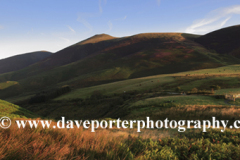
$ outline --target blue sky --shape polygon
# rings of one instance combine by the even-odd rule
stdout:
[[[204,34],[223,27],[240,24],[240,0],[148,0],[0,0],[0,59],[15,55],[34,51],[45,50],[55,52],[73,44],[97,34],[105,33],[117,37],[128,36],[140,33],[153,32],[184,32],[198,34]]]

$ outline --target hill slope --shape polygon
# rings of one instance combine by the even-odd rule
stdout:
[[[80,60],[90,55],[101,52],[104,49],[115,44],[115,41],[113,40],[116,38],[105,34],[99,34],[101,35],[96,35],[80,42],[61,50],[57,52],[51,56],[47,59],[38,63],[37,65],[41,67],[39,68],[52,68],[54,67],[63,65]]]
[[[25,109],[11,103],[1,100],[0,101],[0,117],[6,116],[10,118],[35,118],[38,117],[31,112]]]
[[[18,55],[4,59],[0,60],[0,74],[13,71],[16,71],[26,67],[39,61],[51,55],[52,53],[45,51],[37,51],[39,52],[34,52]]]
[[[240,58],[240,25],[236,25],[238,26],[233,26],[221,29],[207,34],[196,39],[196,41],[204,46],[209,49],[214,50],[219,53],[224,54],[228,54],[236,56],[236,57]]]

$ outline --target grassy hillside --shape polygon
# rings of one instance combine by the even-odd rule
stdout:
[[[194,105],[227,105],[224,103],[224,99],[219,100],[213,97],[209,96],[186,95],[186,96],[179,95],[177,96],[167,96],[163,97],[149,98],[135,102],[132,107],[141,106],[156,106],[169,103],[170,102],[179,106]]]
[[[4,82],[0,83],[0,90],[6,89],[7,88],[18,84],[18,82],[12,81],[6,81],[8,82]]]
[[[18,55],[4,59],[0,60],[0,74],[8,72],[15,71],[22,69],[39,61],[43,59],[52,55],[52,53],[45,51],[37,51],[39,52],[34,52]]]
[[[13,104],[6,101],[0,100],[0,117],[6,116],[10,118],[36,118],[37,116],[33,113],[25,109]]]
[[[168,74],[145,77],[127,80],[116,82],[88,87],[77,89],[71,92],[56,99],[57,100],[69,99],[84,98],[91,96],[94,91],[98,91],[102,93],[107,95],[117,93],[121,93],[137,90],[135,91],[159,90],[159,91],[164,90],[168,90],[175,91],[176,87],[180,87],[182,91],[188,91],[194,88],[203,89],[210,89],[210,85],[218,85],[222,87],[222,89],[227,88],[231,88],[240,87],[239,74],[240,69],[240,65],[230,65],[228,66],[215,68],[213,69],[206,69],[187,72],[182,72],[174,74]]]
[[[217,90],[215,94],[240,94],[240,88],[226,88],[228,89],[223,89]]]
[[[168,116],[177,117],[181,118],[181,115],[175,115],[179,112],[184,113],[188,109],[199,105],[198,111],[203,106],[215,111],[211,112],[204,109],[204,114],[211,113],[207,118],[209,118],[217,113],[224,118],[233,116],[239,111],[238,107],[235,108],[234,115],[230,113],[224,114],[231,106],[222,99],[218,99],[216,95],[219,95],[231,92],[238,92],[240,85],[240,73],[235,71],[240,69],[240,65],[233,65],[224,67],[172,74],[153,76],[127,80],[78,89],[74,90],[55,99],[47,102],[31,104],[26,103],[22,103],[22,107],[40,115],[57,119],[64,115],[69,118],[75,118],[80,117],[88,119],[101,118],[108,118],[127,117],[131,119],[131,117],[143,118],[147,115],[151,115],[157,118],[157,113],[164,115],[165,112],[169,112]],[[214,89],[215,95],[174,95],[183,92],[187,93],[192,91],[193,89],[204,92],[211,91],[214,86],[218,86],[218,88]],[[21,97],[8,99],[10,101],[15,102],[19,102],[30,97],[25,96]],[[190,110],[189,116],[192,118],[198,118],[191,113],[195,111]],[[180,110],[175,113],[175,109]],[[219,73],[219,69],[222,73]]]
[[[199,69],[208,68],[213,68],[226,65],[239,63],[240,60],[227,55],[220,55],[216,53],[213,53],[191,40],[199,36],[179,33],[147,33],[121,38],[116,38],[106,35],[98,35],[69,47],[56,53],[48,58],[31,66],[16,72],[8,73],[0,75],[0,82],[13,81],[17,81],[20,85],[15,87],[18,92],[14,92],[15,95],[25,92],[35,92],[45,88],[54,87],[65,85],[69,85],[73,88],[79,88],[97,85],[122,80],[148,76],[162,74],[166,74]],[[0,97],[4,98],[11,97],[11,92],[15,90],[13,86],[11,90],[0,93]]]
[[[197,42],[201,44],[210,50],[214,50],[218,53],[225,54],[229,54],[235,56],[239,58],[240,56],[240,42],[240,25],[236,25],[238,26],[233,26],[221,29],[207,34],[196,39],[196,43]]]

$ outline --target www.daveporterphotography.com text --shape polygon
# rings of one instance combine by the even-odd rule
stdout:
[[[17,123],[18,128],[26,128],[24,127],[28,126],[31,128],[35,128],[39,127],[39,125],[43,128],[55,128],[62,129],[66,128],[67,129],[78,128],[82,127],[85,129],[90,129],[92,133],[93,132],[95,132],[97,128],[98,129],[105,129],[109,128],[110,129],[114,127],[119,129],[121,128],[125,129],[129,128],[131,129],[136,128],[138,133],[139,132],[143,129],[178,129],[178,132],[185,132],[186,130],[191,128],[196,129],[202,129],[202,132],[207,132],[207,128],[212,128],[221,129],[221,132],[224,132],[226,128],[230,128],[230,129],[234,128],[236,129],[240,128],[240,120],[238,120],[234,121],[232,125],[229,124],[229,120],[217,120],[216,117],[212,117],[212,120],[168,120],[170,119],[166,118],[163,120],[157,120],[155,121],[150,119],[150,117],[146,117],[146,120],[122,120],[119,118],[115,120],[66,120],[64,116],[60,118],[62,119],[57,121],[56,125],[51,125],[52,121],[53,120],[16,120],[16,125]]]

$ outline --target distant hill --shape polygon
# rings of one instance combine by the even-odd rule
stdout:
[[[214,68],[222,66],[240,63],[239,59],[227,54],[219,54],[207,49],[194,41],[200,36],[196,35],[179,33],[144,33],[131,36],[119,38],[104,34],[94,36],[90,38],[70,46],[30,66],[18,71],[0,75],[0,82],[4,82],[5,89],[0,90],[0,98],[5,98],[9,97],[14,93],[15,95],[28,92],[37,92],[37,91],[66,85],[70,85],[73,89],[78,88],[91,86],[122,80],[136,78],[154,75],[174,73],[186,71],[210,68]],[[8,80],[17,84],[6,88],[7,85],[5,85]]]
[[[199,36],[179,33],[145,33],[126,37],[118,38],[108,35],[104,34],[96,35],[85,40],[70,46],[57,52],[51,56],[35,64],[29,69],[32,75],[61,66],[82,60],[83,62],[88,61],[84,67],[76,70],[88,70],[95,71],[111,62],[115,61],[113,65],[116,65],[116,61],[121,59],[125,56],[124,60],[129,60],[123,63],[139,63],[139,65],[143,63],[158,63],[162,62],[161,66],[165,66],[166,64],[175,63],[175,60],[181,63],[191,59],[199,55],[195,53],[204,53],[200,55],[203,55],[209,51],[197,51],[195,47],[202,47],[196,43],[195,44],[192,40]],[[210,66],[200,67],[205,64],[199,64],[201,66],[195,65],[190,69],[198,69],[207,68]],[[220,61],[216,61],[216,57],[212,57],[210,61],[213,60],[209,65],[213,67],[215,66],[214,62],[218,63]],[[178,68],[174,68],[171,72],[172,73],[180,71],[185,71],[182,67]],[[156,72],[156,74],[161,73],[168,73],[168,71],[164,72]],[[208,59],[211,54],[207,54],[209,55],[204,58]],[[141,60],[146,62],[140,62],[135,60]],[[130,59],[135,62],[129,62]],[[185,61],[180,62],[180,59]],[[226,60],[219,60],[223,62]],[[133,68],[137,66],[132,65]],[[93,61],[95,62],[90,62],[89,60]],[[200,60],[204,62],[206,60]],[[147,68],[148,65],[144,66]],[[196,62],[200,62],[199,60]]]
[[[237,57],[240,58],[240,25],[235,25],[237,26],[233,26],[221,29],[207,34],[196,39],[196,41],[206,47],[207,49],[214,50],[218,53],[223,54],[229,54]]]
[[[39,52],[34,52],[18,55],[14,56],[4,59],[0,60],[0,74],[13,71],[16,71],[26,67],[39,61],[51,55],[52,55],[52,53],[45,51],[37,51]]]

